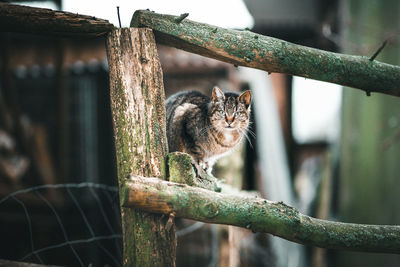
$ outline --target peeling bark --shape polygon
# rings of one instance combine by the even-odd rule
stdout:
[[[159,14],[144,10],[137,10],[133,16],[131,23],[131,27],[147,27],[153,29],[157,42],[202,55],[237,65],[255,68],[271,72],[284,73],[334,83],[345,86],[349,86],[363,90],[368,94],[372,92],[377,92],[396,96],[400,96],[400,67],[371,60],[367,57],[347,55],[320,50],[291,43],[278,39],[246,31],[231,30],[192,21],[185,19],[178,21],[176,16]]]
[[[165,101],[162,72],[152,31],[148,29],[124,29],[112,30],[107,39],[107,55],[110,68],[110,91],[114,130],[117,164],[121,203],[125,201],[123,193],[130,174],[137,175],[163,177],[162,162],[167,153]],[[175,266],[175,257],[176,245],[174,225],[166,227],[168,218],[155,214],[148,214],[137,210],[121,207],[124,250],[123,262],[124,266]]]
[[[210,223],[233,225],[259,232],[269,233],[297,243],[326,248],[370,252],[393,253],[400,254],[400,226],[380,225],[370,225],[336,222],[317,219],[302,214],[295,209],[281,202],[272,202],[262,198],[218,193],[208,190],[165,181],[155,178],[146,178],[134,175],[127,184],[123,205],[150,212],[166,214],[172,213],[179,217]]]

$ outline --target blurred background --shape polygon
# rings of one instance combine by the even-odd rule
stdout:
[[[89,266],[120,266],[122,245],[111,114],[109,103],[109,81],[104,37],[94,38],[69,38],[0,32],[0,259],[32,262],[48,265]],[[163,73],[166,97],[180,90],[199,90],[209,95],[214,84],[226,91],[253,90],[253,123],[249,134],[250,140],[229,157],[219,161],[214,174],[239,189],[255,191],[267,199],[285,202],[296,207],[303,213],[319,218],[346,222],[376,224],[400,224],[400,163],[400,98],[376,94],[369,97],[361,91],[303,78],[239,67],[164,46],[158,46]],[[62,10],[104,18],[118,26],[117,5],[120,9],[122,27],[128,27],[134,10],[148,8],[156,12],[177,15],[188,12],[188,19],[234,29],[244,29],[303,45],[336,52],[370,57],[384,41],[389,41],[376,60],[395,65],[400,65],[400,2],[396,0],[302,0],[296,0],[166,1],[95,1],[56,0],[52,1],[10,1],[13,3]],[[179,219],[177,266],[400,266],[400,255],[333,251],[299,245],[265,234],[257,234],[231,226],[210,225]]]

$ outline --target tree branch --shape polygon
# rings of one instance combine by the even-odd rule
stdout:
[[[379,62],[375,60],[371,61],[366,57],[346,55],[316,49],[294,44],[274,38],[257,34],[247,31],[230,30],[192,21],[186,19],[177,23],[178,16],[165,15],[143,10],[137,10],[133,16],[130,27],[148,27],[154,30],[157,42],[202,55],[237,65],[250,67],[272,72],[284,73],[329,82],[361,89],[367,92],[377,92],[396,96],[400,96],[400,67]]]
[[[281,202],[272,202],[261,198],[219,193],[204,189],[165,181],[155,178],[146,178],[139,176],[132,176],[121,193],[123,201],[122,205],[154,213],[173,214],[177,217],[181,217],[211,223],[233,225],[250,229],[254,232],[260,232],[269,233],[297,243],[332,249],[337,249],[372,252],[393,253],[400,254],[400,226],[367,225],[336,222],[317,219],[301,214],[295,209]]]
[[[75,36],[99,36],[104,35],[112,30],[114,26],[106,20],[96,18],[92,16],[80,15],[68,12],[55,11],[50,9],[37,8],[25,6],[4,3],[0,3],[0,31],[30,33]]]

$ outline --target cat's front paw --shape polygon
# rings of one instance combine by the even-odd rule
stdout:
[[[196,161],[194,159],[192,163],[196,172],[197,184],[200,187],[219,192],[219,187],[217,184],[217,180],[211,173],[212,168],[210,168],[208,163],[203,161]]]
[[[201,162],[199,163],[199,167],[203,169],[204,170],[208,169],[207,168],[206,164],[207,163]]]

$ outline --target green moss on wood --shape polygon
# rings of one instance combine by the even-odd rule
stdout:
[[[172,152],[167,155],[168,173],[169,175],[168,180],[173,182],[186,184],[188,185],[195,186],[215,191],[221,191],[216,178],[207,174],[204,170],[200,169],[195,169],[194,162],[190,155],[182,152]]]
[[[126,189],[127,178],[132,174],[147,176],[163,176],[161,166],[167,150],[166,145],[164,91],[162,81],[162,73],[153,36],[149,29],[117,29],[109,34],[107,41],[107,53],[110,70],[110,88],[111,106],[113,118],[116,154],[121,204],[126,203],[129,193]],[[175,227],[165,229],[165,223],[160,215],[143,213],[142,211],[121,207],[124,253],[123,260],[124,266],[174,266],[175,256]],[[145,71],[147,64],[152,64],[152,72]],[[146,61],[142,59],[143,55],[150,56]]]
[[[192,165],[192,158],[188,154],[180,152],[174,152],[167,155],[169,171],[169,181],[179,183],[183,183],[191,186],[195,184],[196,174],[194,169]]]
[[[370,92],[378,92],[391,95],[400,96],[400,67],[387,64],[376,61],[371,61],[365,57],[347,55],[325,51],[298,45],[274,38],[257,34],[247,31],[230,30],[206,24],[194,22],[187,19],[178,24],[174,22],[176,16],[159,14],[143,10],[137,10],[133,16],[130,26],[137,27],[147,27],[153,29],[158,42],[191,52],[218,59],[233,64],[256,68],[270,72],[284,73],[335,83],[360,89]]]
[[[210,219],[213,218],[218,215],[219,211],[219,207],[214,203],[213,202],[209,202],[204,204],[201,206],[201,212],[202,216],[203,216]]]
[[[146,179],[139,177],[132,177],[132,182],[127,184],[131,190],[143,192],[160,204],[166,203],[168,207],[166,214],[172,211],[176,217],[180,217],[210,223],[227,224],[246,228],[256,232],[269,233],[297,243],[333,249],[339,249],[371,252],[394,253],[400,254],[400,226],[355,224],[329,221],[317,219],[302,214],[297,210],[281,202],[274,202],[254,197],[247,197],[236,195],[223,194],[200,188],[163,181],[154,178]],[[140,208],[149,211],[160,212],[149,207],[136,205],[135,208]],[[135,194],[132,194],[128,203],[136,203]]]

